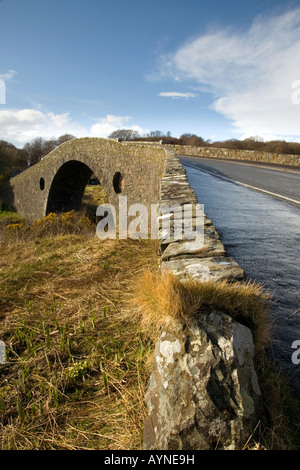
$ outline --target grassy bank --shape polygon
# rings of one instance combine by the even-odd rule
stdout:
[[[0,338],[5,342],[7,349],[7,363],[0,366],[0,449],[136,449],[141,447],[142,427],[145,411],[143,399],[149,371],[146,365],[151,348],[150,339],[142,334],[137,322],[126,319],[126,313],[134,279],[142,269],[156,266],[156,252],[151,242],[117,241],[113,240],[101,241],[96,238],[77,235],[59,235],[39,238],[28,241],[21,240],[8,244],[1,243],[0,285],[1,293],[0,305],[1,317]]]
[[[0,339],[6,343],[7,363],[0,366],[0,449],[121,449],[141,449],[144,418],[147,412],[143,401],[152,363],[154,342],[167,316],[181,319],[185,322],[193,315],[215,308],[224,309],[237,318],[246,321],[253,331],[259,360],[258,368],[267,421],[259,425],[259,441],[250,438],[248,448],[259,449],[288,449],[297,447],[299,405],[292,399],[284,376],[275,371],[263,354],[267,330],[265,304],[268,299],[263,296],[259,286],[234,287],[225,283],[180,283],[175,277],[159,274],[157,268],[157,244],[149,240],[99,240],[95,235],[95,227],[85,215],[73,213],[50,215],[44,219],[30,223],[9,214],[7,229],[2,229],[0,268]]]

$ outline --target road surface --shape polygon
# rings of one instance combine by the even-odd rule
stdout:
[[[234,180],[242,185],[255,189],[286,201],[300,206],[300,169],[290,167],[269,165],[255,162],[251,163],[239,162],[231,160],[216,160],[211,158],[185,157],[181,157],[182,162],[203,170],[213,175],[217,175],[225,180],[228,178]]]
[[[275,169],[267,166],[189,157],[180,157],[189,181],[197,196],[199,202],[204,205],[204,210],[215,226],[225,246],[227,254],[235,259],[245,271],[249,279],[255,280],[264,286],[273,296],[271,314],[274,324],[273,328],[271,353],[278,364],[282,366],[291,375],[291,383],[300,398],[300,364],[295,364],[292,359],[295,349],[291,348],[294,341],[300,341],[300,171],[292,169]]]

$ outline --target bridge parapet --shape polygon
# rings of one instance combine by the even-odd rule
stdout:
[[[198,147],[179,145],[166,145],[166,147],[176,152],[177,155],[186,156],[195,156],[212,158],[240,160],[245,161],[251,161],[264,163],[285,165],[289,166],[300,167],[300,156],[291,154],[281,154],[264,151],[245,150],[220,148],[214,147]]]
[[[167,322],[156,345],[154,363],[145,398],[148,408],[148,413],[144,427],[144,450],[187,450],[242,449],[263,415],[260,390],[254,364],[254,347],[252,334],[249,328],[237,322],[220,308],[216,310],[199,312],[194,318],[187,321],[171,318]],[[245,279],[245,273],[234,260],[226,256],[224,247],[212,223],[204,214],[204,237],[198,245],[181,237],[177,240],[168,240],[160,239],[161,269],[172,273],[183,283],[191,278],[201,283],[223,281],[239,283]],[[194,204],[198,199],[189,184],[184,170],[173,149],[167,149],[164,174],[161,184],[161,203]]]

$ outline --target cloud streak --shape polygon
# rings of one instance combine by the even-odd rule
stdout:
[[[177,99],[181,98],[188,99],[197,97],[198,95],[194,93],[188,92],[183,93],[179,92],[160,92],[158,95],[158,96],[171,98],[173,99]]]
[[[4,74],[0,74],[0,104],[6,104],[6,81],[8,81],[13,78],[13,77],[17,72],[14,70],[7,70],[9,71]]]
[[[289,137],[300,136],[299,124],[300,112],[300,104],[296,105],[292,98],[294,91],[292,87],[296,80],[300,80],[300,7],[277,16],[260,16],[255,19],[251,27],[245,31],[235,31],[229,28],[220,29],[190,40],[176,51],[162,58],[161,75],[178,79],[186,83],[197,85],[200,91],[213,94],[212,108],[229,119],[242,136],[259,135],[266,138],[281,136]]]
[[[13,78],[17,72],[17,71],[11,69],[9,70],[5,73],[4,74],[0,74],[0,80],[7,81]]]

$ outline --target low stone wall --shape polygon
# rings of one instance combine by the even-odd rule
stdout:
[[[300,167],[300,155],[284,154],[279,154],[262,151],[239,150],[208,147],[198,147],[175,145],[166,145],[164,146],[174,151],[177,155],[186,156],[213,157],[211,158],[229,159],[251,161],[286,165]]]
[[[189,324],[173,321],[168,324],[162,333],[156,345],[154,366],[145,398],[148,408],[148,414],[144,428],[144,450],[192,450],[241,449],[257,425],[261,412],[261,396],[254,364],[254,348],[251,330],[238,323],[222,311],[215,311],[207,314],[201,314]],[[225,249],[211,221],[203,213],[204,227],[204,240],[196,242],[183,239],[173,240],[164,236],[160,220],[160,255],[161,269],[171,271],[184,282],[190,276],[202,282],[223,280],[234,281],[244,281],[245,273],[234,260],[226,256]],[[184,169],[173,151],[169,148],[166,152],[164,175],[161,182],[161,204],[194,204],[198,202],[195,194],[188,182]]]

